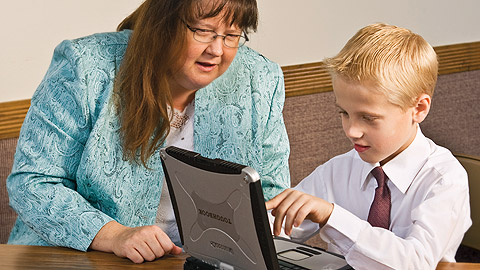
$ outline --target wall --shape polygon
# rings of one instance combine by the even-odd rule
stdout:
[[[433,46],[480,41],[480,18],[477,13],[480,8],[480,0],[424,0],[420,1],[410,0],[397,1],[387,0],[354,0],[334,1],[304,0],[299,1],[283,0],[258,0],[260,15],[259,31],[251,35],[249,46],[260,51],[282,66],[321,61],[324,57],[334,55],[352,35],[361,27],[367,24],[381,21],[409,28],[425,37]],[[30,0],[12,1],[2,0],[0,3],[2,32],[0,46],[0,102],[25,99],[30,99],[48,67],[54,48],[61,40],[75,38],[96,32],[113,31],[118,23],[140,4],[143,0]]]
[[[258,0],[261,20],[259,34],[253,37],[252,46],[265,54],[282,65],[289,65],[321,61],[325,57],[334,55],[358,29],[368,24],[376,22],[384,22],[408,28],[421,35],[434,46],[480,41],[480,17],[477,13],[480,9],[480,1],[476,0],[401,0],[397,1],[389,0],[350,0],[330,1],[308,0]]]
[[[24,99],[30,99],[33,93],[43,77],[50,63],[54,48],[64,39],[70,39],[87,35],[98,32],[114,31],[119,22],[134,10],[143,0],[0,0],[0,9],[2,13],[0,20],[2,27],[0,47],[0,102]]]

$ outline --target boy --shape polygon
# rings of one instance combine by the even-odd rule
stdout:
[[[334,92],[344,131],[353,144],[354,149],[330,160],[316,169],[296,187],[285,191],[266,203],[267,209],[271,209],[275,218],[273,229],[275,235],[279,235],[284,221],[284,231],[294,239],[305,240],[320,228],[320,237],[328,243],[329,250],[344,255],[348,263],[355,269],[434,269],[439,261],[455,262],[454,256],[465,232],[471,225],[467,174],[449,150],[437,145],[421,133],[419,125],[428,114],[438,71],[437,57],[432,47],[421,37],[406,29],[384,24],[373,24],[363,28],[352,37],[338,55],[324,61],[332,77]]]

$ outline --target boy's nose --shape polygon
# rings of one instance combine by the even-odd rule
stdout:
[[[363,133],[360,127],[354,123],[348,122],[347,123],[343,123],[344,132],[348,138],[355,139],[361,138],[363,135]]]
[[[220,36],[218,36],[215,40],[210,43],[206,50],[207,52],[208,53],[214,56],[218,57],[223,55],[223,50],[224,42],[222,37]]]

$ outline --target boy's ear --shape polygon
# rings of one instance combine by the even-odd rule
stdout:
[[[413,115],[413,121],[417,123],[420,123],[425,119],[429,112],[431,104],[431,98],[429,95],[425,94],[421,94],[417,100],[417,102],[414,108]]]

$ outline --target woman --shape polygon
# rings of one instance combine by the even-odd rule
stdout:
[[[62,43],[56,48],[50,68],[34,95],[20,135],[14,165],[7,183],[11,205],[19,215],[8,242],[14,244],[66,246],[80,250],[90,249],[111,252],[136,262],[150,261],[169,253],[178,255],[180,241],[168,195],[163,184],[164,175],[158,153],[161,146],[174,145],[195,151],[211,158],[221,158],[253,167],[261,174],[265,199],[271,198],[289,186],[288,158],[289,150],[282,114],[284,95],[283,76],[280,67],[243,45],[247,31],[257,29],[257,9],[255,0],[147,0],[119,25],[119,32],[98,34]]]

